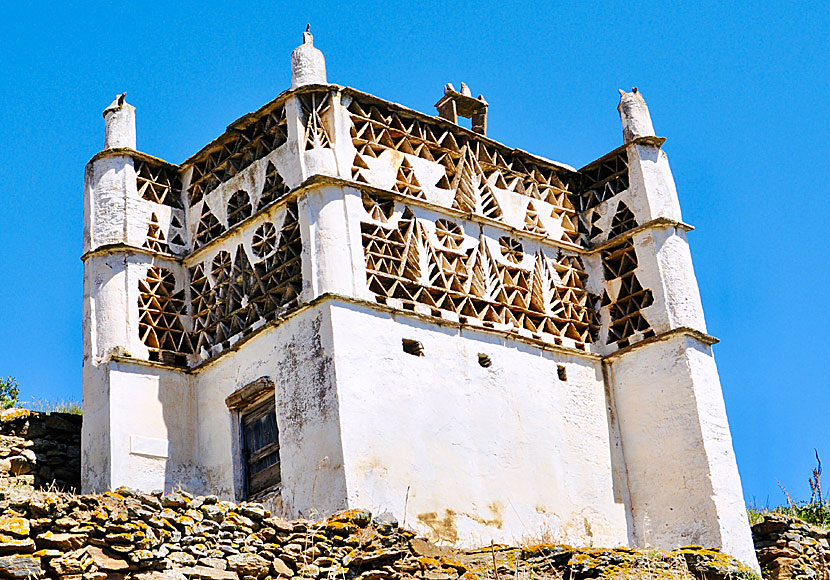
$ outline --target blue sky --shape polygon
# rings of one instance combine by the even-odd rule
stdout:
[[[686,221],[697,227],[690,240],[710,332],[723,340],[715,349],[745,493],[760,504],[783,502],[777,479],[796,497],[809,496],[807,481],[817,447],[830,468],[827,287],[830,279],[827,256],[828,187],[825,174],[830,168],[830,84],[827,71],[830,13],[826,3],[628,2],[595,4],[475,2],[218,2],[207,0],[189,3],[26,2],[0,8],[0,216],[0,251],[4,282],[0,288],[0,375],[16,375],[25,399],[81,399],[82,191],[84,163],[103,146],[102,109],[122,90],[137,109],[138,149],[178,164],[220,133],[228,123],[270,100],[290,84],[289,57],[308,21],[327,60],[329,81],[353,87],[431,113],[445,83],[464,81],[489,101],[488,134],[495,139],[579,168],[621,144],[617,89],[637,86],[649,104],[657,133],[668,138],[666,145]]]

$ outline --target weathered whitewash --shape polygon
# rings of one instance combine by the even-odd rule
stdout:
[[[106,146],[87,166],[84,202],[84,488],[90,492],[126,485],[149,491],[180,486],[228,498],[259,497],[294,517],[358,506],[386,512],[441,541],[474,544],[551,534],[576,545],[677,547],[688,543],[718,546],[757,567],[712,347],[717,340],[708,335],[671,171],[641,94],[620,92],[624,145],[578,171],[486,138],[487,101],[447,85],[435,118],[327,81],[323,56],[308,34],[292,56],[292,89],[229,127],[226,133],[178,166],[136,151],[134,110],[121,95],[105,110]],[[472,117],[474,131],[455,125],[458,116]]]

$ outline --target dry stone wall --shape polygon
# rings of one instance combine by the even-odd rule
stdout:
[[[830,580],[830,545],[828,541],[830,531],[807,524],[789,516],[777,514],[767,514],[762,521],[753,525],[752,530],[759,562],[765,577],[771,580]]]
[[[480,550],[458,551],[436,546],[403,529],[389,515],[374,516],[366,510],[348,510],[321,521],[299,520],[289,522],[271,515],[260,503],[227,503],[214,496],[196,497],[184,492],[145,494],[123,488],[96,496],[7,490],[0,501],[0,578],[49,578],[67,580],[139,579],[144,580],[178,579],[255,580],[299,578],[390,580],[401,578],[423,578],[434,580],[489,578],[495,580],[539,577],[581,580],[587,578],[662,577],[716,580],[748,576],[735,560],[717,551],[689,547],[670,552],[640,552],[629,549],[577,549],[560,545],[536,545],[517,548],[490,546]]]
[[[81,416],[67,413],[35,413],[18,407],[0,412],[0,483],[3,487],[25,485],[43,488],[54,486],[57,490],[80,490],[81,460]]]

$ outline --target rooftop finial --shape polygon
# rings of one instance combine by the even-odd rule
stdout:
[[[303,44],[298,47],[293,51],[291,60],[292,66],[292,79],[291,88],[292,90],[304,85],[313,84],[327,84],[326,76],[325,61],[324,57],[321,51],[313,46],[313,37],[310,31],[310,22],[303,34]]]
[[[127,103],[125,99],[127,92],[117,95],[111,104],[102,112],[105,120],[105,149],[118,148],[125,148],[136,149],[135,111],[135,107]]]
[[[620,102],[618,107],[623,127],[624,142],[628,143],[641,137],[654,136],[655,134],[648,108],[641,94],[635,86],[629,94],[619,88],[620,96]]]

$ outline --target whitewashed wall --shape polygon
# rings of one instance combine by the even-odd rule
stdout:
[[[367,307],[332,301],[335,362],[349,505],[394,513],[399,520],[436,539],[474,544],[534,538],[547,531],[564,541],[582,545],[627,545],[626,515],[627,496],[616,431],[606,399],[600,361],[545,351],[479,331],[442,327],[408,317],[377,312]],[[421,341],[425,356],[417,357],[402,351],[403,338]],[[478,363],[478,353],[489,355],[493,365],[485,369]],[[557,365],[565,366],[567,381],[557,378]]]

